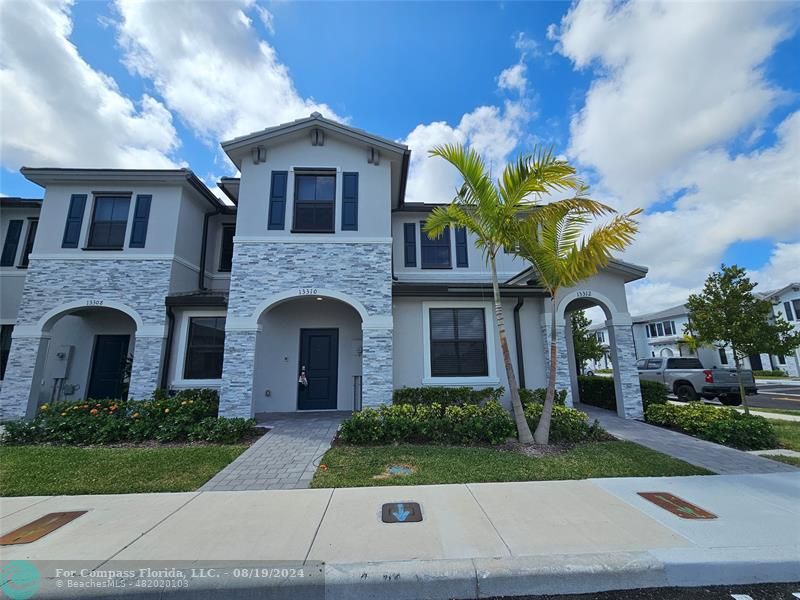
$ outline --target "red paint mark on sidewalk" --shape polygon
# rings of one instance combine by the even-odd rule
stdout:
[[[716,515],[701,508],[681,498],[669,493],[663,492],[638,492],[638,495],[681,518],[688,519],[714,519],[718,518]]]

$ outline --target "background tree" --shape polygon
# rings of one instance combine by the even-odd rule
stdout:
[[[578,310],[571,313],[571,320],[574,352],[576,361],[576,365],[579,373],[583,373],[586,362],[591,360],[598,361],[604,357],[605,353],[603,346],[598,339],[595,331],[590,331],[591,322],[583,310]]]
[[[455,145],[436,146],[429,154],[446,159],[460,172],[463,182],[450,205],[435,208],[426,221],[423,231],[430,236],[439,237],[447,227],[462,227],[474,235],[476,247],[480,249],[491,270],[495,318],[511,399],[512,408],[520,443],[531,443],[533,438],[527,423],[519,395],[519,390],[510,355],[496,270],[496,256],[504,246],[515,246],[519,221],[534,210],[542,195],[570,191],[579,194],[585,189],[583,183],[577,178],[575,169],[565,161],[554,156],[552,152],[535,148],[531,154],[523,154],[507,165],[498,181],[493,181],[481,156],[471,148]],[[555,203],[561,206],[571,206],[569,199]]]
[[[791,354],[800,344],[800,332],[793,332],[792,325],[782,317],[774,315],[771,301],[759,298],[752,293],[756,285],[747,276],[746,270],[735,265],[727,266],[723,264],[720,270],[709,275],[700,294],[690,295],[687,302],[689,317],[687,327],[699,343],[723,348],[730,347],[733,353],[740,393],[745,410],[749,413],[744,387],[741,377],[741,362],[744,357],[764,352],[774,355]]]
[[[551,332],[548,386],[542,414],[533,437],[537,444],[548,444],[551,418],[555,394],[555,384],[557,364],[557,350],[556,311],[559,291],[594,275],[610,261],[613,251],[621,251],[631,243],[639,226],[633,218],[641,209],[615,215],[610,221],[597,227],[586,237],[586,228],[594,218],[615,213],[611,207],[587,198],[573,198],[567,205],[559,202],[541,206],[521,223],[517,236],[519,243],[519,254],[531,263],[536,271],[538,283],[548,291],[551,299]]]

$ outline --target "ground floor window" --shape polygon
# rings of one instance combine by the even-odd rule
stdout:
[[[2,325],[0,328],[0,380],[4,379],[4,376],[11,346],[13,327],[13,325]]]
[[[225,328],[225,317],[190,317],[189,323],[186,356],[184,374],[184,379],[220,379],[222,374]]]
[[[431,308],[429,313],[430,325],[430,346],[431,376],[436,377],[447,377],[456,376],[471,377],[488,375],[485,315],[483,308]]]

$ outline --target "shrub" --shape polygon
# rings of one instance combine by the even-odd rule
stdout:
[[[788,373],[783,370],[779,369],[773,370],[754,370],[753,373],[754,377],[788,377]]]
[[[546,388],[540,388],[532,389],[522,388],[520,391],[520,396],[523,407],[531,403],[538,403],[543,405],[546,397]],[[555,400],[554,404],[563,406],[565,404],[567,394],[566,390],[556,390]]]
[[[376,409],[368,408],[356,413],[342,424],[339,437],[345,442],[357,445],[398,442],[431,442],[461,444],[485,443],[498,444],[515,434],[515,426],[510,416],[497,400],[489,400],[481,405],[474,403],[463,404],[421,403],[417,404],[403,403],[382,406]]]
[[[578,376],[578,383],[581,404],[582,403],[606,409],[616,411],[616,400],[614,383],[613,379],[609,378],[592,376]]]
[[[699,403],[692,403],[684,405],[665,404],[659,405],[650,405],[645,412],[646,422],[678,430],[706,440],[744,450],[755,450],[773,448],[777,446],[777,438],[769,421],[763,417],[742,413],[730,408],[719,408]]]
[[[191,427],[187,438],[192,441],[201,441],[225,444],[232,444],[244,438],[252,436],[257,434],[256,422],[255,419],[207,417]]]
[[[53,443],[74,445],[105,444],[151,440],[164,442],[211,438],[230,440],[236,430],[242,433],[237,439],[252,433],[253,422],[249,427],[216,417],[219,403],[217,391],[204,389],[181,390],[172,396],[157,392],[151,399],[126,401],[114,400],[63,402],[42,405],[34,420],[5,423],[4,443],[15,444]],[[219,423],[212,426],[209,419]],[[206,424],[196,431],[202,421]]]
[[[504,391],[504,387],[475,389],[468,387],[427,386],[414,388],[410,387],[395,389],[393,393],[393,404],[423,405],[436,403],[445,406],[455,405],[460,406],[469,404],[482,405],[490,401],[499,401]]]
[[[614,411],[617,411],[615,387],[613,379],[593,376],[578,376],[580,399],[581,403],[587,404]],[[658,382],[640,380],[641,395],[644,409],[653,404],[666,404],[668,400],[668,390],[664,385]]]
[[[579,410],[558,405],[554,405],[551,419],[550,438],[551,443],[570,443],[600,439],[604,439],[604,431],[596,421],[590,424],[587,415]],[[538,403],[531,403],[525,407],[525,415],[532,432],[536,427],[541,417],[543,405]]]

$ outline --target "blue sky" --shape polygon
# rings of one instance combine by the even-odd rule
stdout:
[[[800,72],[793,61],[800,53],[798,5],[789,3],[529,2],[479,3],[302,2],[137,2],[121,0],[117,2],[31,2],[28,10],[2,13],[2,194],[36,196],[42,192],[17,174],[20,166],[190,167],[209,184],[234,170],[217,146],[220,140],[305,115],[314,110],[411,146],[413,155],[409,193],[412,200],[445,201],[454,184],[454,173],[424,156],[431,144],[454,141],[475,146],[498,168],[513,155],[538,143],[552,144],[578,166],[597,196],[621,210],[645,207],[639,240],[623,258],[650,266],[649,278],[630,289],[632,311],[653,309],[681,302],[721,260],[749,267],[765,288],[800,279],[800,185],[797,160],[800,145]]]

